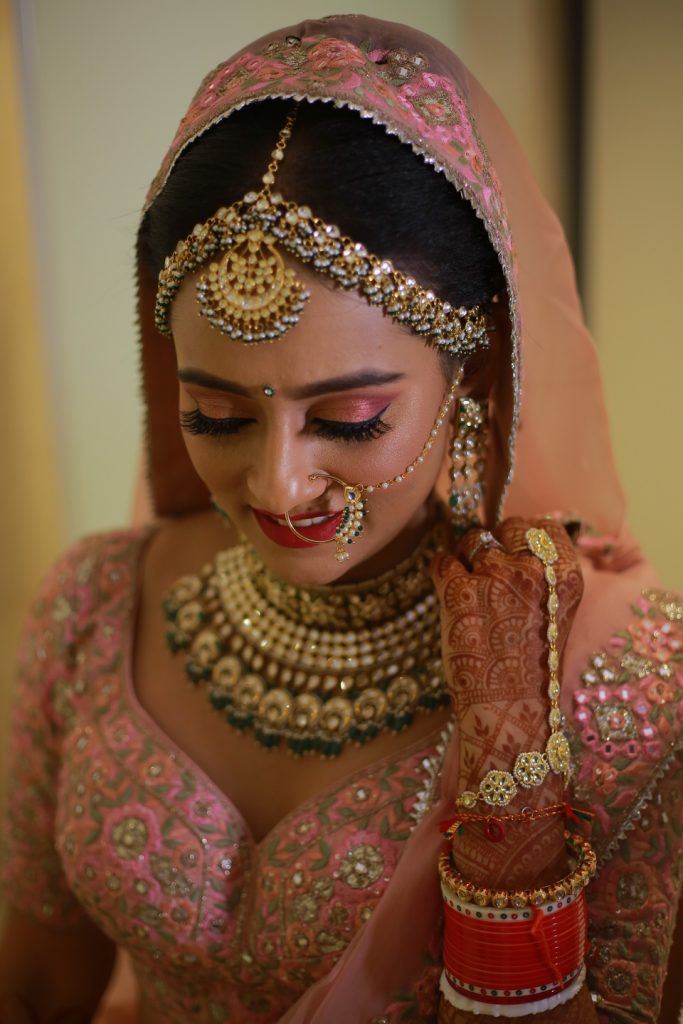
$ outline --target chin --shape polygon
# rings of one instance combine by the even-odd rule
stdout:
[[[247,539],[269,571],[285,582],[298,586],[311,587],[325,586],[344,581],[344,577],[349,573],[356,572],[362,564],[376,549],[369,546],[365,537],[349,547],[349,558],[343,562],[338,562],[335,557],[335,544],[331,543],[324,546],[288,549],[268,542],[263,536],[256,537],[247,535]]]
[[[353,557],[342,563],[337,562],[334,555],[334,544],[323,552],[309,552],[305,550],[278,551],[266,550],[257,546],[258,553],[269,571],[284,581],[295,585],[312,587],[329,585],[341,580],[354,565]]]

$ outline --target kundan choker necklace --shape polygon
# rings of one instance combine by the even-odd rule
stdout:
[[[235,727],[250,731],[268,748],[284,743],[295,754],[315,753],[336,757],[348,742],[364,743],[385,729],[398,731],[410,724],[416,712],[440,707],[449,701],[440,658],[439,607],[428,570],[440,540],[441,525],[425,537],[410,558],[377,579],[367,583],[303,589],[284,582],[271,575],[252,549],[244,544],[222,552],[199,574],[182,577],[167,595],[163,607],[169,623],[166,639],[172,653],[186,652],[185,670],[192,683],[205,686],[210,703]]]

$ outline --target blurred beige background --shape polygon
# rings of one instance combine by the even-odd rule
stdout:
[[[81,533],[122,524],[128,517],[142,434],[136,368],[132,255],[134,232],[146,187],[203,73],[249,40],[277,25],[329,11],[315,0],[270,0],[250,5],[214,0],[58,0],[0,0],[0,118],[4,128],[0,173],[0,338],[2,343],[1,468],[5,491],[0,507],[0,737],[5,729],[12,667],[22,612],[44,569],[61,547]],[[679,242],[683,232],[683,143],[679,126],[683,73],[678,51],[683,32],[683,5],[665,0],[586,0],[583,74],[586,123],[583,192],[584,298],[602,359],[617,458],[629,500],[630,523],[668,586],[683,585],[683,548],[677,534],[683,499],[681,465],[683,350],[677,316]],[[571,222],[573,161],[567,0],[376,0],[352,5],[355,11],[415,24],[456,49],[494,95],[520,135],[547,195],[567,224]]]

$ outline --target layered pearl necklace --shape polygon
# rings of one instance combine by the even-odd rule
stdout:
[[[366,583],[302,589],[272,576],[251,548],[243,544],[220,553],[200,574],[182,577],[163,602],[169,626],[166,638],[172,652],[186,651],[185,671],[193,683],[205,686],[210,703],[235,727],[251,731],[266,747],[285,743],[292,752],[337,756],[348,742],[365,743],[384,729],[398,731],[410,724],[416,712],[433,709],[449,701],[440,658],[439,606],[429,575],[429,565],[438,545],[438,527],[422,541],[411,557],[377,579]]]

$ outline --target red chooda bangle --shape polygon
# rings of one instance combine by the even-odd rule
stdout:
[[[570,986],[582,970],[587,944],[587,912],[584,892],[538,906],[516,910],[508,908],[502,910],[463,903],[444,887],[445,932],[443,945],[444,975],[448,984],[458,995],[482,1003],[511,1005],[536,1002],[561,992]]]

